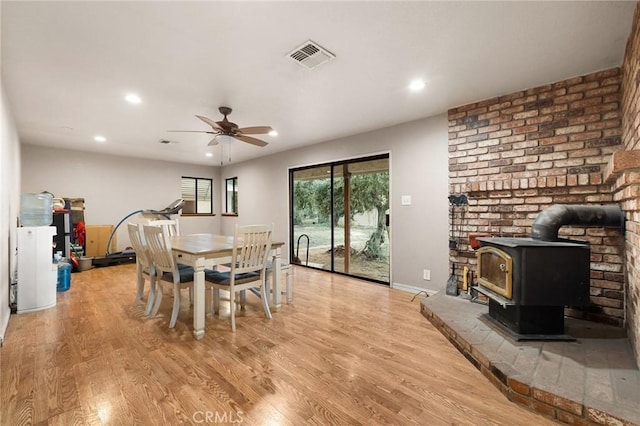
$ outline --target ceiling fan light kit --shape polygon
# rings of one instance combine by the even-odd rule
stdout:
[[[228,135],[222,134],[218,135],[216,135],[213,140],[208,144],[211,145],[215,145],[219,143],[228,143],[230,144],[234,139],[233,137]]]

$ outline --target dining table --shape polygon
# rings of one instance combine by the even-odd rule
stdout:
[[[194,267],[193,305],[194,309],[193,320],[193,334],[196,339],[203,339],[205,332],[205,269],[212,269],[221,264],[230,263],[234,244],[234,237],[230,236],[205,233],[201,234],[177,235],[171,237],[171,246],[174,257],[177,262]],[[280,286],[281,264],[281,249],[285,242],[272,241],[271,245],[272,267],[271,271],[273,286],[271,290],[272,296],[269,301],[271,307],[279,308],[282,302]],[[269,294],[269,279],[264,284],[267,288],[267,294]]]

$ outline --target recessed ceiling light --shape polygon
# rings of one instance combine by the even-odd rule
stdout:
[[[213,153],[209,152],[208,152],[204,155],[207,157],[212,157],[213,155]]]
[[[125,100],[130,103],[135,104],[140,104],[142,101],[138,94],[132,93],[130,93],[125,96]]]
[[[422,80],[414,80],[410,83],[409,88],[410,90],[416,92],[414,91],[418,91],[422,90],[425,86],[425,82]]]
[[[268,132],[268,135],[274,137],[272,136],[277,136],[278,134],[279,133],[275,130],[272,130]]]
[[[107,138],[101,135],[96,135],[95,137],[94,135],[94,140],[98,142],[106,142]]]

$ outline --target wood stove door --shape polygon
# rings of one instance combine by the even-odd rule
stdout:
[[[510,255],[503,251],[491,246],[483,246],[478,250],[476,254],[478,262],[478,284],[508,299],[512,299],[512,259]]]

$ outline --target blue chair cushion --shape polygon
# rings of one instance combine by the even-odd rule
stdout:
[[[185,265],[179,265],[179,272],[180,278],[179,282],[182,283],[193,281],[194,277],[194,270],[192,267]],[[162,278],[165,281],[173,282],[173,274],[170,272],[164,272]]]
[[[230,271],[223,272],[205,269],[205,280],[217,284],[226,285],[230,285],[231,276]],[[235,284],[241,284],[247,282],[258,280],[261,274],[254,272],[236,274],[235,279]]]

